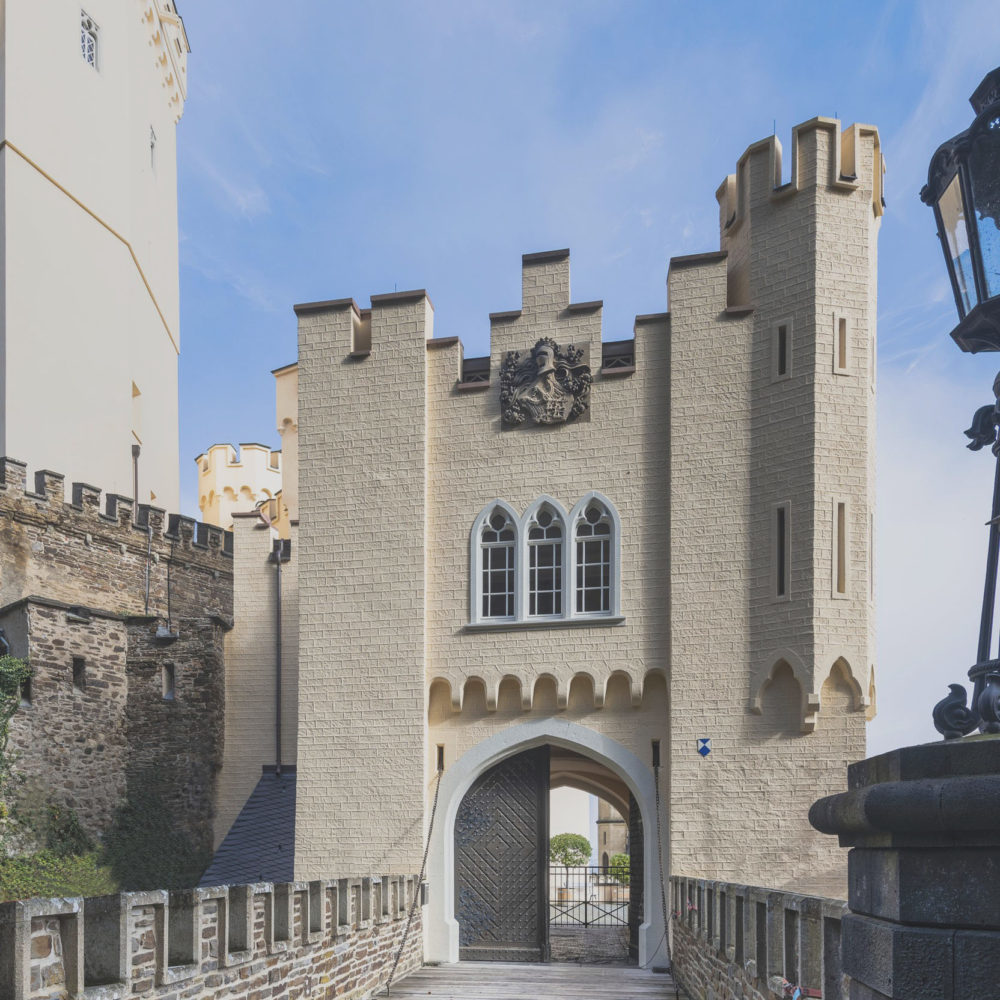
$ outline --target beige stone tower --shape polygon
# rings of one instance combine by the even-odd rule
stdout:
[[[430,901],[425,917],[426,954],[437,961],[458,959],[468,887],[459,877],[462,838],[475,835],[474,797],[487,779],[517,796],[517,768],[527,759],[549,787],[570,786],[601,796],[628,822],[632,870],[629,936],[642,963],[655,960],[665,925],[656,901],[660,866],[675,872],[835,893],[843,886],[843,858],[805,820],[810,802],[840,784],[843,766],[865,753],[865,721],[873,706],[871,549],[876,239],[881,211],[882,160],[876,130],[817,118],[794,130],[790,183],[781,184],[781,148],[775,138],[749,148],[720,190],[722,250],[670,260],[668,312],[636,317],[633,340],[601,342],[601,301],[572,301],[567,250],[524,255],[520,309],[491,313],[490,356],[465,359],[458,338],[434,338],[432,305],[424,290],[372,296],[370,309],[345,299],[298,305],[299,357],[284,409],[300,437],[298,578],[299,628],[295,878],[317,878],[332,871],[404,872],[419,866],[439,764],[444,766],[429,859]]]
[[[770,878],[837,893],[844,872],[808,827],[805,810],[815,789],[835,780],[828,761],[864,756],[864,718],[874,707],[872,544],[874,461],[876,239],[882,211],[882,158],[876,129],[855,125],[842,133],[836,120],[816,118],[793,130],[790,182],[782,184],[782,148],[776,137],[751,146],[719,191],[722,252],[672,263],[669,279],[671,315],[671,413],[670,566],[672,774],[671,854],[675,870],[722,877],[750,866]],[[713,753],[703,760],[693,750],[701,737],[712,737]]]

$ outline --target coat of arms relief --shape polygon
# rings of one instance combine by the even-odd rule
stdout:
[[[564,349],[550,337],[540,338],[529,353],[513,351],[506,354],[500,368],[500,401],[502,421],[511,427],[529,424],[553,424],[571,421],[588,412],[590,391],[593,378],[586,349],[577,348],[571,344]]]

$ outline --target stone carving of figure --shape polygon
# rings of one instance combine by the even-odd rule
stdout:
[[[563,352],[552,338],[544,337],[538,341],[528,356],[522,357],[520,352],[509,352],[501,366],[501,414],[505,423],[516,426],[529,422],[540,424],[553,424],[573,420],[589,408],[589,395],[592,378],[590,367],[582,362],[583,352],[571,345]]]

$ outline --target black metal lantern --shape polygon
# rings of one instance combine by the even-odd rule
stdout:
[[[933,208],[959,314],[959,322],[950,335],[965,352],[1000,351],[1000,67],[987,74],[970,99],[977,116],[969,129],[943,143],[934,154],[920,199]],[[1000,560],[1000,374],[993,383],[994,401],[977,409],[967,434],[969,448],[976,451],[989,447],[996,461],[985,579],[976,662],[967,674],[972,684],[971,700],[965,686],[952,683],[949,695],[936,705],[933,712],[934,727],[948,739],[956,739],[978,729],[985,733],[1000,733],[1000,651],[993,657],[993,628]]]
[[[1000,71],[999,67],[987,75],[970,98],[977,117],[969,128],[940,145],[931,160],[927,183],[921,191],[921,199],[934,209],[939,235],[946,260],[960,320],[950,336],[966,352],[1000,351]]]

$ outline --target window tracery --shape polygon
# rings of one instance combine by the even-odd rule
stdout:
[[[81,48],[84,61],[95,69],[98,69],[98,27],[96,23],[85,11],[81,10]]]
[[[483,619],[513,618],[515,614],[515,584],[516,526],[510,514],[502,508],[497,507],[483,525],[480,534],[481,566],[481,615]]]
[[[529,617],[544,616],[558,616],[563,614],[563,527],[561,519],[551,507],[544,505],[534,514],[527,527],[528,573],[528,612]]]
[[[540,497],[520,516],[506,503],[498,498],[482,510],[474,523],[471,535],[470,625],[558,621],[620,620],[620,521],[612,504],[601,494],[592,491],[580,500],[567,518],[563,508],[552,497]]]
[[[608,512],[599,501],[591,500],[576,525],[575,596],[575,609],[578,614],[609,613],[611,609],[612,521]]]

